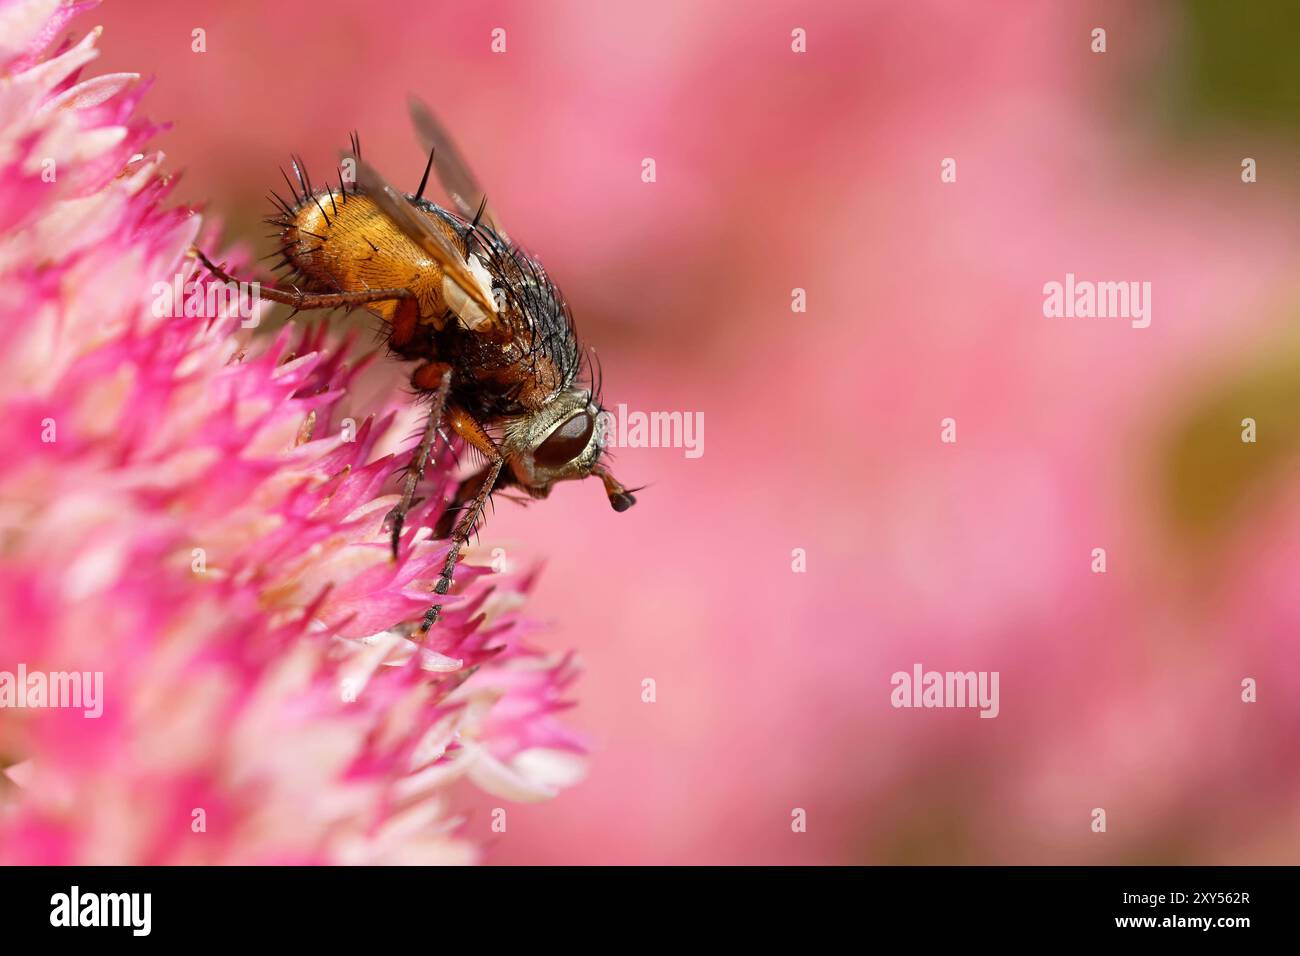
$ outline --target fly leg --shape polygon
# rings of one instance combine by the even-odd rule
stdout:
[[[449,423],[464,439],[484,454],[489,464],[480,472],[482,480],[475,495],[463,512],[452,533],[450,545],[442,572],[433,590],[440,596],[448,593],[453,582],[453,575],[460,552],[482,517],[484,508],[504,464],[504,458],[495,443],[474,418],[462,409],[453,407],[448,416]],[[420,632],[425,634],[438,619],[442,608],[440,604],[432,607],[425,613]]]
[[[357,306],[376,302],[407,298],[412,295],[410,290],[402,288],[374,289],[355,292],[329,293],[304,293],[295,289],[291,292],[268,287],[259,287],[259,296],[271,301],[292,306],[295,311]],[[239,282],[221,268],[212,263],[202,251],[193,246],[193,253],[216,279],[229,283]]]
[[[405,474],[400,502],[386,517],[385,526],[391,527],[391,547],[393,561],[398,559],[400,539],[406,516],[412,505],[416,489],[423,478],[442,419],[452,380],[452,367],[443,363],[432,362],[418,368],[411,379],[417,389],[428,390],[428,383],[436,381],[428,417],[420,443]]]
[[[440,539],[450,535],[463,508],[473,497],[489,474],[490,465],[479,470],[462,480],[452,498],[443,511],[435,527],[434,537]],[[509,475],[503,469],[497,480],[493,490],[497,490],[509,484]]]

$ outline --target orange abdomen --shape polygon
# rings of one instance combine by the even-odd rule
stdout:
[[[440,322],[447,309],[441,292],[443,276],[440,266],[402,232],[364,195],[350,193],[343,197],[336,191],[312,196],[296,209],[291,223],[283,232],[282,250],[311,292],[350,292],[381,288],[409,288],[414,292],[421,322]],[[398,303],[381,302],[367,307],[390,323]],[[431,221],[460,245],[459,237],[445,224],[430,216]]]

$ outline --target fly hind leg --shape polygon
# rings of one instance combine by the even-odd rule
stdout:
[[[260,298],[294,307],[295,311],[349,307],[406,298],[412,295],[410,290],[402,288],[375,289],[351,292],[329,293],[304,293],[295,289],[291,292],[271,287],[259,286],[258,293]],[[213,264],[201,250],[193,246],[193,253],[210,273],[219,281],[238,284],[239,282],[217,265]]]

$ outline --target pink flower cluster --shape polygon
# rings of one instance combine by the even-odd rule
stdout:
[[[426,642],[413,642],[404,625],[422,614],[446,548],[428,532],[455,465],[442,461],[426,476],[425,505],[411,515],[418,532],[393,563],[382,528],[411,418],[396,366],[348,359],[355,349],[323,327],[266,335],[236,313],[185,317],[154,308],[158,284],[204,282],[187,252],[200,233],[200,216],[162,204],[172,185],[160,172],[162,155],[142,153],[155,127],[134,117],[143,86],[135,75],[80,76],[97,55],[98,30],[54,50],[51,46],[83,4],[43,0],[0,0],[0,566],[0,863],[472,863],[493,833],[493,820],[458,818],[448,786],[462,776],[506,800],[540,799],[575,781],[582,771],[582,744],[556,717],[575,666],[525,643],[532,627],[518,613],[533,578],[479,567],[472,552],[457,574],[456,594]],[[58,702],[52,688],[15,706],[18,670],[30,675],[74,675],[101,689],[100,716]]]

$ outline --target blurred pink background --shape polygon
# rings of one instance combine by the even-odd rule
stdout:
[[[175,196],[226,220],[228,236],[269,252],[259,219],[291,151],[324,170],[356,128],[368,157],[397,184],[413,190],[424,165],[404,112],[408,92],[427,98],[455,133],[511,234],[542,257],[603,363],[608,404],[704,413],[704,456],[673,448],[621,449],[616,474],[647,488],[631,513],[614,515],[593,483],[574,483],[526,510],[501,501],[482,538],[515,561],[547,563],[531,612],[552,622],[545,644],[579,649],[585,668],[570,718],[595,744],[588,780],[551,802],[510,808],[508,833],[489,834],[491,801],[463,795],[495,863],[1283,863],[1300,851],[1300,601],[1294,575],[1300,555],[1300,352],[1293,327],[1300,199],[1293,132],[1263,123],[1171,129],[1162,84],[1178,85],[1192,6],[920,3],[285,3],[116,0],[81,21],[106,25],[100,69],[155,74],[144,112],[175,125],[157,141],[184,176]],[[890,707],[890,674],[919,662],[932,669],[1000,671],[1001,715]],[[1152,282],[1152,323],[1043,317],[1043,285],[1065,277]],[[1259,420],[1259,443],[1240,442],[1240,419]],[[1090,30],[1107,28],[1108,52],[1090,52]],[[939,442],[943,418],[957,419],[957,444]],[[1240,181],[1245,156],[1258,160],[1259,182]],[[1090,831],[1094,807],[1107,809],[1107,833]],[[957,160],[957,182],[939,181],[944,157]],[[494,27],[506,29],[507,53],[490,52]],[[1107,549],[1108,573],[1091,572],[1095,547]],[[1258,681],[1258,703],[1241,702],[1245,677]],[[791,52],[793,28],[807,30],[807,53]],[[807,810],[807,833],[791,832],[793,809]],[[191,30],[202,27],[208,52],[191,53]],[[794,288],[806,289],[807,313],[791,312]],[[806,549],[807,572],[792,573],[793,548]],[[644,157],[656,160],[657,182],[641,182]],[[642,703],[643,679],[654,678],[658,701]]]

